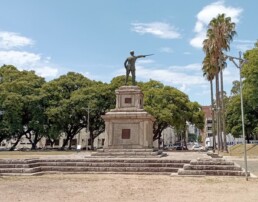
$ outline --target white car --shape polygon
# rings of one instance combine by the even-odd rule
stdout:
[[[191,148],[191,150],[196,151],[205,151],[205,148],[203,146],[196,144]]]

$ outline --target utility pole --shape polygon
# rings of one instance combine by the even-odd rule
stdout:
[[[244,117],[243,97],[242,88],[242,80],[241,71],[244,64],[248,62],[247,60],[242,59],[241,54],[241,52],[239,52],[239,57],[234,57],[225,55],[227,56],[225,57],[230,59],[229,60],[233,62],[238,69],[239,67],[240,81],[240,89],[241,105],[241,109],[242,127],[243,142],[244,148],[244,153],[245,171],[246,181],[248,181],[247,164],[246,144],[245,132]],[[238,60],[239,62],[239,64],[236,63],[235,60]]]
[[[91,148],[94,149],[94,144],[93,146],[94,140],[93,142],[93,137],[90,136],[90,111],[94,110],[88,106],[86,109],[87,111],[87,133],[89,134],[91,143]]]

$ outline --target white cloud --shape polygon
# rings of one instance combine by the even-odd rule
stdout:
[[[202,65],[198,63],[195,63],[191,64],[183,66],[173,66],[169,67],[170,70],[178,72],[191,72],[191,74],[196,73],[200,73],[202,70]]]
[[[32,45],[34,44],[33,40],[30,39],[26,37],[20,35],[20,34],[12,32],[0,32],[0,49],[10,49],[22,47]]]
[[[57,68],[53,67],[54,65],[50,63],[51,57],[46,57],[44,58],[39,54],[34,53],[21,50],[17,50],[17,48],[23,48],[27,46],[30,46],[34,44],[34,41],[28,38],[17,33],[11,32],[0,32],[0,66],[4,64],[9,65],[13,65],[19,69],[20,70],[33,70],[40,76],[48,78],[53,78],[57,76],[59,71]]]
[[[174,68],[172,67],[164,69],[156,68],[157,69],[146,68],[142,66],[138,66],[137,69],[137,76],[142,79],[146,80],[150,79],[159,80],[165,83],[182,87],[183,85],[186,90],[186,87],[193,85],[198,85],[203,84],[206,82],[202,76],[201,71],[199,71],[199,75],[195,73],[193,73],[193,71],[186,71],[183,69],[188,69],[188,67],[193,65],[186,65],[188,66],[183,66]]]
[[[248,40],[236,40],[233,42],[233,46],[239,51],[244,52],[253,48],[254,48],[254,45],[256,41]]]
[[[24,51],[0,51],[0,63],[5,64],[11,64],[15,66],[26,67],[24,66],[30,65],[34,65],[38,62],[39,62],[41,58],[40,55],[32,53],[31,53]]]
[[[155,36],[159,38],[166,39],[176,39],[181,37],[180,33],[179,33],[175,27],[167,23],[161,22],[153,22],[149,23],[131,23],[132,28],[130,29],[133,31],[142,35],[146,34],[150,34]]]
[[[37,67],[34,69],[37,74],[42,77],[51,77],[53,78],[57,76],[58,74],[58,69],[52,67],[44,66],[43,67],[37,68]]]
[[[190,40],[190,44],[194,47],[198,48],[202,48],[202,43],[205,38],[206,34],[206,30],[207,26],[211,20],[219,14],[225,13],[227,17],[228,16],[231,17],[232,22],[238,23],[240,15],[243,10],[241,8],[237,8],[229,6],[225,6],[224,1],[220,1],[213,3],[206,6],[197,14],[197,21],[195,25],[194,31],[196,34],[194,38]]]
[[[47,57],[46,59],[42,58],[39,54],[32,53],[24,51],[16,51],[10,50],[12,51],[0,51],[0,66],[4,64],[8,65],[10,64],[16,66],[18,69],[23,70],[33,70],[40,76],[45,77],[49,77],[53,78],[57,76],[58,72],[58,69],[53,67],[47,66],[46,67],[46,63],[49,63],[50,58]]]
[[[174,52],[172,48],[168,47],[162,47],[158,50],[161,52],[168,53],[173,53]]]

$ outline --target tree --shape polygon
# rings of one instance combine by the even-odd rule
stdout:
[[[65,134],[65,139],[61,148],[63,150],[69,141],[69,149],[71,149],[72,140],[79,131],[83,128],[87,127],[87,120],[85,116],[85,110],[81,106],[77,105],[76,92],[81,90],[82,88],[86,88],[92,85],[92,81],[91,81],[80,74],[72,72],[69,73],[47,83],[42,87],[42,92],[41,92],[44,102],[46,105],[46,112],[48,119],[48,123],[51,124],[51,127],[54,127],[54,131],[60,131],[64,136]]]
[[[94,139],[99,136],[99,135],[105,131],[105,123],[102,117],[108,110],[114,108],[115,106],[115,94],[110,85],[108,85],[104,83],[98,82],[94,82],[94,84],[90,87],[81,89],[81,90],[74,93],[72,98],[73,100],[77,105],[78,106],[85,111],[85,116],[87,116],[87,120],[89,120],[87,127],[90,136],[91,146],[92,151],[94,148]]]
[[[222,150],[224,146],[224,151],[227,151],[226,135],[224,133],[224,145],[222,145],[221,130],[221,117],[224,123],[224,113],[223,98],[220,97],[219,88],[219,72],[222,71],[224,62],[223,51],[228,51],[230,48],[230,43],[233,39],[234,35],[236,34],[235,27],[235,23],[231,22],[231,18],[224,15],[226,14],[219,14],[217,17],[212,19],[209,24],[206,36],[208,38],[204,40],[203,45],[204,52],[210,57],[210,61],[213,66],[216,67],[215,75],[216,85],[216,106],[222,110],[218,111],[217,122],[218,124],[217,129],[220,149]],[[223,92],[223,76],[221,72],[221,92]],[[224,124],[222,124],[222,131],[224,131]],[[222,112],[222,116],[220,116],[220,112]]]
[[[214,111],[215,111],[213,91],[213,80],[216,74],[216,67],[212,64],[211,57],[209,54],[210,53],[207,53],[203,61],[203,66],[202,68],[203,74],[210,83],[211,102],[212,116],[212,126],[213,144],[213,152],[215,152],[216,146],[215,129],[215,118]]]
[[[245,78],[243,88],[243,92],[247,97],[251,106],[254,108],[252,109],[257,109],[258,107],[258,42],[257,40],[253,49],[246,51],[245,55],[244,53],[244,57],[247,61],[248,59],[248,63],[243,65],[242,72],[242,76]]]
[[[43,111],[40,100],[39,94],[41,86],[45,83],[44,79],[36,75],[34,71],[21,71],[17,70],[14,66],[10,65],[5,65],[0,68],[0,109],[3,113],[2,112],[1,125],[2,125],[0,133],[8,137],[9,139],[14,138],[17,140],[11,148],[12,151],[21,139],[21,137],[25,135],[28,140],[32,143],[32,149],[35,149],[37,142],[43,137],[38,133],[42,128],[43,122],[45,121]]]
[[[239,138],[242,134],[242,127],[241,110],[241,106],[240,95],[235,95],[230,98],[230,99],[229,103],[227,107],[226,119],[227,121],[227,131],[229,132],[235,137]],[[258,123],[258,110],[254,110],[250,104],[247,103],[249,102],[246,98],[248,97],[244,97],[244,117],[244,121],[246,133],[246,139],[249,144],[251,138],[252,138],[257,134],[256,131]]]
[[[258,51],[258,42],[256,42],[254,48],[248,51],[244,54],[244,58],[249,62],[243,65],[241,72],[241,76],[244,77],[243,87],[242,91],[243,95],[244,115],[244,120],[246,136],[248,143],[250,139],[255,137],[258,133],[258,95],[257,97],[258,91]],[[227,130],[232,133],[233,137],[239,137],[242,133],[241,107],[240,94],[240,85],[239,81],[234,81],[233,86],[231,91],[233,95],[229,98],[227,110]]]
[[[232,82],[233,85],[231,89],[231,95],[234,95],[232,96],[240,94],[240,82],[236,80]]]
[[[204,118],[200,114],[200,106],[196,103],[191,103],[187,95],[175,88],[169,86],[165,86],[161,83],[157,81],[151,80],[149,82],[143,83],[139,83],[140,86],[145,96],[144,107],[146,111],[153,115],[156,119],[153,126],[153,134],[154,132],[153,140],[160,140],[162,131],[169,126],[175,127],[178,133],[182,134],[182,137],[185,138],[186,126],[186,121],[188,121],[199,126],[203,123]]]

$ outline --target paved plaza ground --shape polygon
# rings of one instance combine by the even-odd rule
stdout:
[[[150,202],[154,201],[158,202],[189,201],[193,202],[197,201],[236,202],[247,202],[258,201],[258,178],[250,178],[247,182],[244,177],[179,177],[163,175],[143,175],[109,174],[54,174],[52,175],[34,176],[0,177],[0,202],[14,202],[18,201],[23,202],[60,202],[79,202],[84,201],[91,202],[127,202],[131,201],[138,202]],[[0,158],[5,158],[18,157],[23,158],[27,154],[26,158],[86,158],[90,156],[90,152],[72,152],[49,155],[41,153],[34,154],[25,152],[22,156],[20,153],[13,153],[13,156],[0,152]],[[207,157],[206,153],[200,152],[169,152],[166,158],[177,159],[190,159],[203,158]],[[258,175],[258,158],[247,159],[251,171]],[[241,164],[244,160],[239,157],[224,157]]]
[[[60,175],[48,175],[28,177],[0,177],[0,202],[7,202],[71,202],[127,202],[131,201],[138,202],[172,202],[174,201],[185,202],[189,201],[194,202],[202,201],[231,202],[256,202],[258,197],[258,179],[252,179],[247,182],[244,178],[234,177],[177,177],[153,175],[126,175],[114,174],[110,175],[106,174],[90,174]]]

